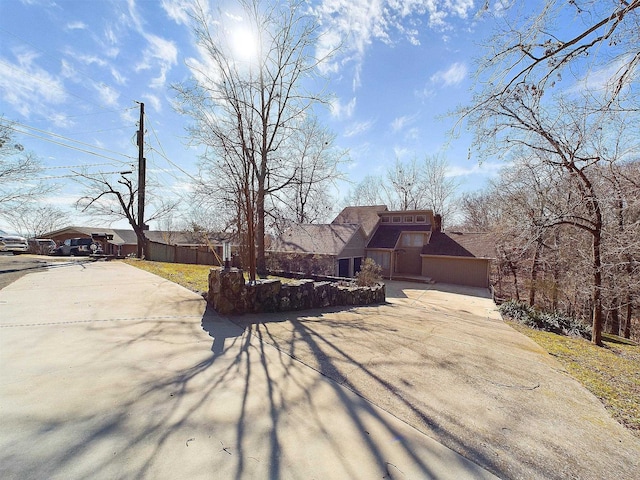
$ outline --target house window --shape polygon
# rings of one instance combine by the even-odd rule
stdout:
[[[404,219],[404,223],[413,223],[414,219],[414,217],[412,216],[405,216]]]
[[[422,233],[403,233],[401,241],[401,245],[404,247],[422,247],[424,244],[424,237]]]
[[[389,223],[390,219],[390,217],[388,216],[382,216],[381,218],[381,222],[384,223]]]
[[[388,270],[390,265],[390,253],[383,251],[371,251],[367,253],[368,258],[371,258],[376,264],[380,266],[384,269]]]
[[[424,215],[417,215],[416,218],[416,223],[426,223],[426,216]]]
[[[392,219],[392,223],[401,223],[402,219],[402,217],[400,216],[393,216]]]

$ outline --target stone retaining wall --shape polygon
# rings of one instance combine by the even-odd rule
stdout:
[[[218,268],[211,268],[209,276],[209,290],[207,299],[210,305],[220,314],[235,314],[273,312],[300,310],[333,306],[348,306],[377,304],[385,302],[386,297],[385,286],[382,282],[372,287],[360,287],[352,285],[345,285],[338,282],[322,281],[315,281],[311,279],[296,280],[289,283],[283,283],[279,280],[265,280],[250,286],[245,282],[242,270],[234,269],[228,271]]]

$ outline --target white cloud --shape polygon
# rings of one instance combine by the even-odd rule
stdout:
[[[41,112],[44,107],[63,103],[67,97],[63,82],[37,65],[38,54],[28,49],[19,49],[14,52],[17,64],[6,58],[0,58],[0,95],[4,101],[11,105],[21,114],[27,117],[33,112]]]
[[[361,71],[359,66],[363,63],[366,50],[374,40],[391,43],[399,39],[405,39],[413,45],[419,45],[418,31],[415,27],[415,20],[426,16],[427,23],[431,28],[442,30],[449,28],[449,20],[455,17],[465,19],[474,7],[474,0],[323,0],[311,10],[318,18],[322,30],[317,47],[316,54],[319,59],[341,46],[340,54],[320,65],[323,73],[335,73],[348,64],[354,63],[356,75]],[[359,80],[354,82],[355,87],[359,86]]]
[[[402,130],[407,126],[411,124],[418,118],[418,114],[412,114],[414,115],[409,115],[398,117],[393,120],[391,124],[392,131],[395,133]]]
[[[344,134],[345,137],[352,137],[363,133],[369,130],[375,123],[375,121],[371,120],[369,121],[361,122],[357,122],[349,126],[346,130]]]
[[[401,160],[410,157],[414,152],[406,147],[394,146],[394,153],[395,157]]]
[[[100,57],[93,55],[84,55],[71,52],[66,52],[70,55],[89,66],[95,64],[101,67],[105,67],[108,63]]]
[[[66,25],[66,29],[69,30],[85,30],[87,29],[87,25],[83,22],[79,21],[74,21],[76,22],[71,22]]]
[[[330,110],[331,114],[334,118],[341,119],[345,119],[350,118],[353,114],[355,109],[356,103],[356,96],[345,105],[342,104],[338,98],[334,99],[330,104]]]
[[[125,85],[127,81],[127,78],[122,75],[116,68],[112,66],[110,70],[113,77],[116,82],[120,85]]]
[[[160,112],[162,109],[162,104],[160,98],[155,95],[150,94],[146,94],[142,96],[152,107],[156,112]]]
[[[463,63],[458,62],[451,64],[448,69],[439,71],[430,77],[432,83],[442,84],[444,87],[457,85],[464,81],[467,76],[468,70],[467,66]]]
[[[188,25],[189,21],[189,11],[192,7],[192,2],[189,0],[162,0],[161,6],[165,11],[167,13],[168,17],[175,21],[177,24]]]
[[[93,86],[97,92],[99,96],[102,103],[108,106],[112,107],[116,107],[118,104],[118,100],[120,95],[118,91],[111,87],[103,83],[95,83]]]
[[[159,73],[151,82],[152,88],[161,88],[165,86],[167,73],[177,62],[178,50],[174,42],[146,32],[142,20],[137,12],[136,5],[134,0],[128,0],[129,12],[129,16],[128,20],[131,21],[135,29],[147,42],[147,46],[143,52],[142,56],[145,60],[136,65],[135,70],[138,71],[155,68],[159,68]]]
[[[568,94],[583,94],[588,91],[602,93],[616,85],[621,73],[627,69],[633,60],[631,54],[618,59],[614,62],[607,64],[600,68],[596,68],[589,70],[571,86],[564,91]],[[628,83],[634,80],[635,76],[634,74],[626,81]],[[638,70],[637,63],[635,69]]]

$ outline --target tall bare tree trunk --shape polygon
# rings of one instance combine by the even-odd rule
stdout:
[[[536,246],[532,263],[530,278],[529,303],[530,306],[535,306],[535,300],[539,267],[539,260],[543,247],[543,243],[541,238],[539,238],[536,243]]]
[[[600,218],[599,227],[596,221],[596,227],[593,232],[593,241],[592,245],[593,249],[593,288],[592,292],[593,312],[592,337],[591,342],[602,347],[602,332],[603,320],[602,297],[602,285],[601,243],[601,235],[602,223]]]
[[[625,324],[624,329],[623,336],[628,339],[630,338],[633,307],[631,301],[630,295],[627,295],[626,301],[627,301],[625,320]]]

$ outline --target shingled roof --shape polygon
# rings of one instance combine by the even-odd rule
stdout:
[[[86,227],[70,226],[48,233],[46,237],[55,236],[66,231],[79,233],[88,237],[94,234],[108,234],[114,237],[107,242],[117,245],[133,245],[137,244],[137,238],[135,232],[131,229],[117,229],[98,227]],[[146,231],[145,235],[148,240],[155,242],[176,245],[200,245],[205,243],[202,235],[192,232],[166,231]],[[221,244],[225,241],[235,242],[233,235],[221,232],[215,233],[209,233],[209,243],[216,245]]]
[[[422,254],[425,255],[450,256],[484,258],[496,258],[495,245],[495,240],[490,234],[484,233],[438,232],[433,232],[430,239],[429,243],[423,247]]]
[[[383,205],[377,205],[373,206],[350,206],[343,209],[333,221],[332,224],[358,224],[362,226],[365,236],[368,238],[373,232],[380,219],[378,213],[383,212],[388,210],[387,206]]]
[[[430,232],[431,226],[427,224],[425,225],[395,225],[381,224],[367,246],[367,248],[377,248],[392,249],[395,247],[402,232]]]
[[[269,250],[276,252],[310,253],[319,254],[336,255],[340,254],[347,244],[361,227],[354,224],[298,224],[289,228],[281,235],[274,240]]]

